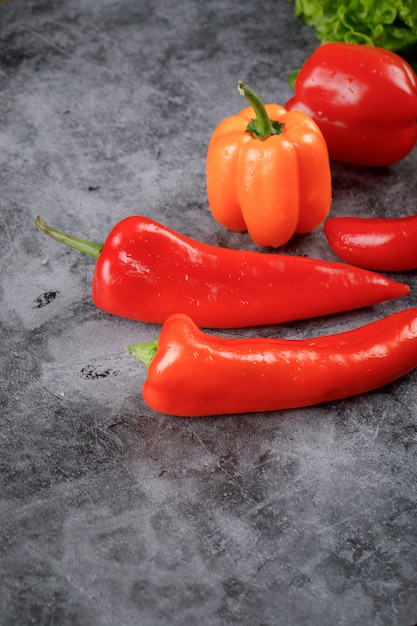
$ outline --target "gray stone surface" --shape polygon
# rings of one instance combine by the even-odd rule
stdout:
[[[204,171],[207,142],[216,123],[245,106],[235,87],[241,78],[268,100],[285,103],[291,92],[286,78],[317,45],[313,32],[293,16],[293,3],[283,1],[183,0],[10,0],[0,5],[0,175],[1,491],[0,514],[1,550],[0,624],[4,626],[36,624],[52,626],[214,626],[238,624],[242,626],[410,626],[417,621],[417,445],[416,372],[377,392],[304,410],[192,420],[159,415],[148,409],[140,396],[145,368],[123,352],[126,345],[155,338],[160,327],[117,319],[95,309],[89,292],[95,262],[50,240],[34,228],[38,212],[55,227],[101,242],[115,222],[132,213],[148,215],[194,238],[228,247],[253,247],[246,236],[228,233],[213,221],[207,208]],[[332,214],[398,215],[416,213],[417,152],[385,171],[359,169],[333,164],[334,196]],[[397,276],[412,286],[407,299],[347,314],[269,329],[263,333],[293,337],[343,331],[407,306],[416,306],[416,274]],[[321,229],[289,243],[289,252],[333,259]]]

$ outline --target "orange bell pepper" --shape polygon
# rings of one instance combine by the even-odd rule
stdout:
[[[208,203],[213,216],[220,224],[233,231],[247,232],[255,244],[262,246],[278,247],[286,244],[295,233],[308,233],[320,225],[329,214],[332,191],[330,166],[327,146],[319,127],[308,115],[295,111],[288,111],[278,104],[263,104],[258,95],[246,85],[240,82],[238,88],[251,104],[236,115],[225,119],[216,127],[209,142],[206,166]]]

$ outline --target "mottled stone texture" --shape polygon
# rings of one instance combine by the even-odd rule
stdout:
[[[54,226],[85,238],[102,242],[113,224],[131,213],[143,213],[197,239],[229,247],[254,247],[246,236],[228,233],[214,222],[206,206],[205,153],[212,129],[222,118],[244,107],[236,82],[244,79],[268,101],[285,102],[292,93],[286,78],[317,45],[313,32],[293,16],[293,4],[284,0],[239,1],[227,0],[11,0],[0,4],[0,167],[1,499],[0,625],[5,626],[37,624],[51,626],[222,626],[410,626],[417,621],[417,445],[416,372],[380,391],[314,408],[264,415],[188,420],[153,414],[140,397],[145,368],[123,352],[126,345],[155,338],[160,327],[117,319],[95,309],[89,293],[94,261],[48,239],[33,227],[37,213]],[[384,172],[332,164],[334,187],[333,214],[399,215],[416,212],[417,156],[416,152]],[[341,331],[416,303],[416,273],[397,276],[411,285],[411,297],[353,313],[274,328],[239,331],[296,337]],[[333,259],[321,229],[289,243],[288,252]]]

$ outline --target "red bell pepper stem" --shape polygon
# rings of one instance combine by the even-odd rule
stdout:
[[[96,259],[98,259],[100,253],[103,247],[103,244],[90,242],[89,241],[72,236],[58,230],[52,228],[47,225],[40,216],[37,216],[35,223],[36,227],[56,241],[61,243],[78,251],[89,255]]]
[[[256,119],[254,119],[247,125],[247,132],[260,139],[266,139],[272,135],[279,135],[283,133],[284,124],[280,122],[271,120],[268,115],[265,106],[257,93],[243,82],[239,81],[238,86],[239,93],[245,97],[251,105],[256,115]]]
[[[372,391],[396,380],[417,367],[417,308],[406,309],[360,327],[341,333],[304,339],[290,339],[263,337],[236,338],[215,336],[202,332],[188,316],[180,314],[170,316],[163,325],[158,344],[153,342],[129,348],[128,352],[146,363],[153,353],[142,392],[145,402],[155,410],[166,414],[189,417],[283,410],[328,402]]]

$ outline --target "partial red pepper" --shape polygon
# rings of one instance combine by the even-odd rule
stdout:
[[[417,214],[408,217],[390,218],[336,217],[328,220],[324,226],[324,232],[331,248],[336,255],[349,264],[364,268],[381,271],[405,271],[417,269]]]
[[[327,216],[330,208],[332,191],[330,165],[326,143],[317,125],[304,113],[288,111],[278,104],[264,105],[257,94],[243,83],[239,83],[239,89],[252,105],[239,113],[222,121],[215,129],[209,142],[206,165],[208,202],[212,215],[220,224],[233,231],[248,232],[251,239],[260,246],[278,247],[287,243],[295,233],[308,233],[320,225]]]
[[[194,241],[146,217],[132,216],[123,220],[112,229],[104,244],[91,243],[48,227],[39,216],[35,222],[39,229],[60,242],[97,258],[92,284],[92,298],[97,307],[109,313],[144,322],[163,323],[170,314],[179,312],[189,315],[198,325],[211,328],[225,328],[268,325],[332,314],[375,304],[409,294],[409,286],[389,279],[378,274],[336,262],[323,261],[305,257],[226,249]]]
[[[360,44],[333,42],[320,45],[303,65],[295,81],[295,94],[285,105],[287,109],[301,111],[312,117],[321,130],[327,143],[330,159],[360,166],[388,166],[402,159],[413,150],[417,140],[417,76],[409,64],[395,53],[381,48]]]
[[[275,338],[229,338],[204,334],[188,316],[178,314],[169,317],[163,327],[159,340],[126,348],[129,352],[148,366],[147,377],[143,386],[143,396],[146,403],[156,411],[177,416],[191,417],[281,410],[308,406],[352,396],[373,390],[392,382],[417,367],[417,308],[405,310],[359,328],[335,335],[299,340]]]

